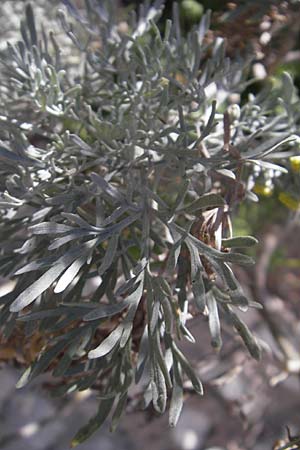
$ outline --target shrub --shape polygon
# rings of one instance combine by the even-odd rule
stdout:
[[[299,108],[291,77],[285,73],[280,83],[270,83],[257,95],[250,93],[249,60],[227,60],[222,38],[209,38],[209,13],[204,14],[200,23],[187,36],[181,33],[177,8],[173,12],[173,22],[167,21],[163,30],[157,25],[161,10],[160,2],[140,8],[139,15],[132,14],[125,21],[111,5],[89,0],[84,11],[78,10],[67,0],[68,12],[58,11],[60,24],[70,40],[65,54],[65,41],[54,33],[37,32],[32,6],[26,6],[26,19],[21,22],[21,40],[8,46],[2,57],[1,96],[5,111],[1,115],[1,198],[1,246],[0,261],[1,275],[14,281],[14,288],[1,298],[0,320],[4,338],[12,340],[17,334],[28,343],[37,335],[41,338],[38,353],[19,381],[18,388],[48,369],[58,380],[58,395],[94,387],[102,392],[99,411],[76,435],[72,445],[80,443],[98,428],[111,411],[113,430],[125,408],[130,387],[135,383],[144,391],[144,407],[152,403],[154,410],[162,414],[168,406],[170,426],[175,425],[182,409],[186,378],[200,396],[204,392],[198,375],[180,348],[180,339],[195,341],[188,328],[188,318],[207,315],[212,346],[219,351],[222,346],[220,316],[235,329],[254,358],[260,359],[261,346],[238,313],[261,305],[246,298],[231,266],[253,264],[251,257],[236,250],[257,244],[252,236],[232,236],[231,218],[239,204],[258,200],[253,188],[257,177],[284,185],[287,193],[289,157],[294,154]]]

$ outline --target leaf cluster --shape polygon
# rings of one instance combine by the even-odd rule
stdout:
[[[18,383],[19,388],[47,369],[62,382],[57,389],[58,395],[92,387],[100,390],[101,400],[98,413],[75,437],[73,445],[80,443],[95,431],[112,411],[112,429],[116,426],[125,407],[131,386],[136,383],[144,394],[144,407],[151,403],[159,414],[169,408],[169,423],[174,427],[180,414],[187,378],[198,394],[204,393],[197,372],[180,348],[180,340],[196,341],[188,329],[188,318],[200,315],[207,316],[212,346],[220,351],[222,319],[232,325],[254,358],[260,359],[260,345],[241,318],[240,312],[261,305],[248,300],[231,266],[253,264],[252,259],[240,250],[258,242],[252,236],[232,236],[231,216],[241,202],[257,201],[250,178],[255,166],[280,170],[293,152],[299,120],[299,106],[289,76],[284,74],[281,86],[252,95],[242,104],[231,103],[247,87],[249,62],[226,59],[223,40],[208,40],[209,12],[186,37],[180,31],[178,9],[174,8],[173,21],[167,21],[163,33],[156,25],[162,11],[162,2],[142,6],[139,12],[120,22],[112,2],[87,1],[84,12],[66,0],[67,9],[58,11],[58,19],[78,57],[77,67],[66,58],[55,33],[37,33],[32,6],[27,5],[19,42],[9,45],[1,61],[0,94],[5,113],[1,113],[0,178],[0,230],[1,234],[0,273],[14,281],[14,289],[0,299],[0,323],[3,334],[8,340],[16,328],[23,330],[26,340],[39,330],[49,341]]]

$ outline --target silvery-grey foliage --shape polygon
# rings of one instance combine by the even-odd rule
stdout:
[[[239,101],[248,85],[248,61],[230,61],[226,58],[223,40],[208,40],[209,14],[186,36],[181,33],[177,8],[172,23],[168,21],[162,31],[157,25],[163,6],[160,1],[142,6],[138,14],[121,21],[112,3],[87,0],[85,11],[79,10],[69,1],[64,2],[67,9],[58,11],[58,20],[78,58],[77,66],[64,55],[60,42],[53,33],[37,32],[32,7],[27,5],[19,42],[8,44],[1,61],[0,92],[2,104],[0,160],[1,274],[15,281],[14,289],[1,298],[0,322],[4,336],[9,337],[16,327],[22,327],[28,338],[38,330],[50,340],[18,383],[19,387],[50,367],[55,377],[64,378],[59,394],[101,385],[101,400],[98,413],[75,437],[73,444],[80,443],[96,430],[112,410],[112,429],[116,426],[125,407],[129,390],[133,383],[140,383],[145,393],[145,405],[151,404],[161,414],[169,407],[170,425],[176,425],[183,403],[184,382],[188,377],[197,393],[202,394],[203,388],[195,370],[180,349],[179,339],[195,340],[188,329],[188,318],[198,314],[207,314],[213,347],[220,349],[222,319],[233,325],[254,358],[260,358],[260,346],[237,312],[261,304],[247,300],[230,264],[253,264],[251,257],[235,250],[256,244],[254,237],[233,237],[230,217],[239,202],[258,201],[250,183],[254,167],[285,172],[284,160],[292,154],[299,118],[299,109],[291,78],[285,73],[280,84]]]

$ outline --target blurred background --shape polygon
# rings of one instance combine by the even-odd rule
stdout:
[[[104,427],[79,448],[83,450],[124,450],[128,449],[163,450],[269,450],[283,447],[289,438],[300,435],[300,250],[299,215],[300,201],[292,204],[282,186],[280,193],[273,183],[274,173],[261,177],[258,172],[254,190],[260,198],[260,203],[240,207],[234,223],[235,235],[256,235],[260,242],[255,251],[256,265],[253,269],[238,269],[238,275],[248,295],[263,303],[264,310],[251,310],[246,317],[248,325],[266,344],[263,361],[254,362],[225,325],[223,329],[224,347],[218,356],[209,346],[210,339],[204,318],[191,321],[190,328],[197,341],[196,345],[186,344],[186,352],[197,368],[205,388],[205,395],[201,398],[188,392],[182,415],[175,430],[168,428],[167,417],[157,417],[153,411],[136,412],[134,394],[119,428],[113,435]],[[251,86],[252,91],[259,92],[271,76],[274,83],[284,70],[292,74],[296,87],[300,88],[300,3],[296,1],[249,0],[228,2],[221,0],[181,0],[179,4],[182,26],[186,32],[199,20],[207,8],[212,9],[212,27],[209,39],[219,36],[226,39],[228,56],[237,58],[250,53],[252,57],[250,76],[257,80]],[[16,335],[13,343],[0,342],[0,450],[22,450],[26,447],[37,450],[66,450],[75,431],[95,412],[98,403],[96,394],[88,391],[61,399],[51,397],[51,377],[46,375],[22,390],[16,391],[15,384],[23,370],[24,358],[23,344]],[[0,5],[0,52],[5,51],[7,40],[18,40],[20,22],[26,1],[2,1]],[[60,1],[34,0],[33,4],[38,24],[44,23],[47,30],[54,29],[57,33],[56,9],[65,5]],[[300,160],[290,160],[290,175],[294,191],[300,198]],[[122,18],[123,11],[139,7],[140,1],[115,0],[116,12]],[[173,1],[168,0],[160,24],[172,16]],[[2,296],[9,287],[6,283],[0,282]],[[68,40],[63,35],[59,38],[65,40],[64,51],[68,54]],[[73,0],[77,7],[82,7],[85,1]],[[29,354],[33,349],[25,348]]]

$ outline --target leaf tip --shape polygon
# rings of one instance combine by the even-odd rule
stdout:
[[[15,300],[10,306],[9,311],[12,313],[18,313],[22,309],[19,305],[17,301]]]

